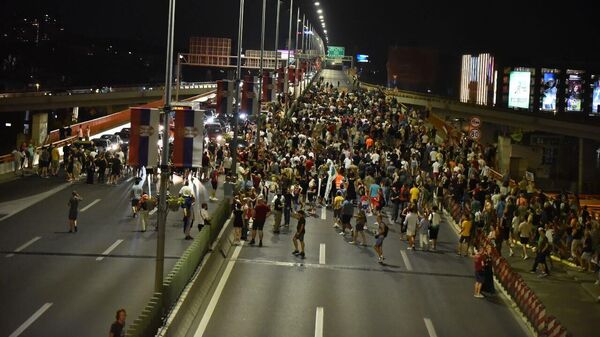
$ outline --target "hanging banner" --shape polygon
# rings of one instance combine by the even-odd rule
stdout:
[[[228,80],[221,80],[217,82],[216,110],[217,114],[231,114],[232,112],[233,101],[234,91],[234,81]]]
[[[277,71],[277,77],[276,81],[277,87],[277,92],[279,93],[283,93],[284,91],[284,79],[285,77],[284,68],[279,68]]]
[[[276,89],[274,83],[273,78],[269,72],[264,72],[263,76],[262,93],[262,102],[268,102],[275,101],[276,99]]]
[[[202,166],[202,162],[204,135],[204,110],[197,110],[184,109],[175,111],[175,125],[173,151],[172,161],[174,166],[180,168],[196,168]]]
[[[158,163],[158,152],[159,130],[160,110],[156,109],[142,108],[131,108],[131,124],[129,144],[128,149],[129,153],[128,158],[128,162],[130,166],[139,167],[155,167]]]
[[[258,93],[257,95],[258,87],[258,82],[255,77],[249,76],[245,76],[242,89],[241,112],[245,113],[249,116],[258,113]]]

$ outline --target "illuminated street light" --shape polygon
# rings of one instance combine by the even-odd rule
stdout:
[[[318,1],[314,3],[315,6],[319,6],[320,5],[320,1],[319,3]]]
[[[322,14],[323,10],[322,12],[322,9],[318,9],[317,12],[318,14]]]
[[[325,16],[321,15],[320,14],[319,19],[323,20],[325,18],[323,17]]]

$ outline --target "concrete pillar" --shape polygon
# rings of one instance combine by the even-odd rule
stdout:
[[[510,168],[510,160],[512,153],[512,149],[511,138],[503,136],[498,136],[497,155],[496,154],[497,161],[497,165],[498,171],[502,174],[509,174]]]
[[[578,173],[577,190],[579,194],[583,194],[583,176],[584,158],[583,160],[584,151],[583,146],[584,148],[584,142],[583,138],[579,138],[578,150],[579,154],[578,159]]]
[[[34,145],[39,145],[44,144],[48,135],[48,113],[44,112],[37,112],[33,114],[32,123],[32,136],[31,140]]]

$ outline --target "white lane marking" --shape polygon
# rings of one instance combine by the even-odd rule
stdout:
[[[407,255],[406,251],[402,250],[401,253],[402,258],[405,265],[408,271],[412,271],[412,266]]]
[[[321,210],[321,220],[326,220],[326,207],[322,207]]]
[[[149,214],[150,215],[152,215],[157,212],[158,208],[159,207],[156,207],[150,211]]]
[[[125,240],[121,239],[120,239],[115,242],[100,255],[103,255],[98,257],[97,256],[96,261],[102,261],[104,258],[105,257],[109,255],[112,250],[113,250],[120,244]]]
[[[315,328],[315,332],[314,336],[317,337],[322,337],[323,335],[323,328],[324,312],[324,308],[322,307],[317,307],[316,309]]]
[[[39,309],[13,332],[9,337],[16,337],[20,335],[32,324],[47,310],[54,304],[52,303],[46,303]]]
[[[127,179],[126,182],[129,182],[133,180],[133,177],[131,177]]]
[[[321,243],[320,246],[319,260],[319,264],[325,264],[326,252],[326,248],[325,243]]]
[[[229,277],[243,246],[244,242],[243,241],[241,245],[236,247],[234,251],[231,259],[228,263],[224,272],[219,282],[204,314],[195,333],[194,332],[194,337],[202,337],[205,332],[209,322],[218,302],[220,297]]]
[[[80,212],[84,212],[86,211],[97,203],[101,201],[101,199],[96,199],[89,204],[80,210]]]
[[[0,203],[0,214],[7,214],[0,218],[0,222],[1,221],[5,220],[26,209],[43,200],[59,192],[67,187],[72,185],[69,183],[65,183],[45,192],[36,195],[23,198]]]
[[[431,319],[427,318],[424,318],[424,321],[430,337],[437,337],[437,335]]]
[[[34,243],[42,237],[38,236],[37,236],[15,249],[14,252],[19,252],[23,250],[29,246]],[[15,255],[13,253],[6,255],[7,259],[9,257],[11,257]]]

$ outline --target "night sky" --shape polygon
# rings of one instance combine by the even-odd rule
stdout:
[[[535,0],[507,1],[443,1],[321,0],[331,45],[346,46],[348,54],[357,52],[371,54],[371,60],[384,65],[388,45],[430,46],[460,51],[489,51],[520,55],[525,62],[530,57],[552,57],[564,60],[577,60],[588,63],[597,62],[597,50],[600,43],[593,2],[576,0],[561,3],[560,7],[547,1]],[[2,16],[16,13],[29,13],[46,10],[58,15],[68,30],[85,36],[130,39],[138,39],[162,47],[165,42],[167,1],[127,0],[82,1],[74,0],[48,1],[34,0],[29,2],[12,1],[3,5]],[[238,13],[238,0],[221,0],[213,1],[177,0],[177,51],[187,51],[187,39],[192,35],[230,37],[236,42]],[[259,49],[261,0],[246,0],[244,48]],[[273,47],[276,0],[268,0],[266,48]],[[282,3],[280,34],[280,49],[287,35],[289,0]],[[302,11],[311,14],[314,23],[318,22],[312,0],[301,0]]]

